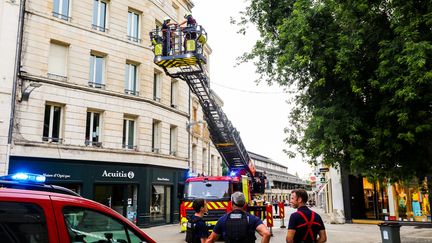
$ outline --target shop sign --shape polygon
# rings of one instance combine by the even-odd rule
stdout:
[[[161,178],[162,177],[157,177],[157,181],[162,181],[169,182],[170,180],[171,179],[163,177]]]
[[[71,177],[71,175],[69,174],[64,174],[56,173],[52,174],[44,173],[42,174],[47,178],[63,179],[70,179]]]
[[[329,168],[320,168],[319,171],[322,172],[329,172]]]
[[[104,170],[102,174],[102,177],[111,178],[126,178],[133,179],[134,177],[134,173],[133,171],[123,172],[125,171],[120,171],[110,172],[106,170]]]

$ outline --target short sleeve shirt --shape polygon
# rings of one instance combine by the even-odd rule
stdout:
[[[229,214],[225,214],[217,221],[216,225],[213,230],[216,234],[221,235],[224,237],[225,237],[226,231],[226,222]],[[248,223],[248,227],[249,229],[253,229],[255,231],[257,227],[261,224],[263,224],[262,220],[259,218],[246,212],[247,217],[249,218]]]
[[[288,227],[288,229],[296,230],[294,237],[294,243],[301,242],[303,238],[306,234],[307,228],[307,226],[297,228],[297,226],[305,223],[304,219],[299,213],[295,212],[290,216]],[[319,232],[320,230],[324,230],[325,228],[324,224],[320,216],[316,212],[315,215],[314,222],[316,222],[320,224],[319,226],[314,224],[313,226],[312,224],[312,230],[316,240]],[[306,206],[303,206],[297,209],[300,211],[305,215],[308,220],[312,219],[311,218],[312,211]],[[309,235],[305,242],[306,243],[313,242]]]
[[[209,236],[209,232],[207,226],[203,220],[200,220],[196,222],[195,227],[194,234],[194,238],[198,238],[198,239],[202,238],[206,238]],[[198,216],[193,215],[191,218],[191,220],[195,220],[199,218]]]

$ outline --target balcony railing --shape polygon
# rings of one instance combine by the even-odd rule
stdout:
[[[125,89],[125,93],[128,94],[138,96],[139,95],[139,91],[133,90]]]
[[[122,148],[130,150],[135,150],[136,151],[137,150],[137,146],[136,145],[122,144]]]
[[[102,142],[98,142],[87,140],[85,140],[85,144],[86,146],[90,146],[90,145],[94,147],[102,147]]]
[[[95,30],[101,31],[102,32],[106,32],[108,29],[105,27],[92,24],[92,28]]]
[[[127,38],[130,42],[131,41],[139,43],[141,42],[141,39],[137,37],[131,36],[128,35]]]
[[[94,82],[88,82],[89,86],[91,87],[105,89],[105,84]]]
[[[72,20],[71,19],[71,17],[67,15],[64,15],[60,13],[58,13],[54,11],[52,13],[54,17],[58,18],[68,21]]]
[[[52,137],[44,137],[43,135],[42,140],[43,141],[53,143],[62,143],[63,139],[62,138]]]

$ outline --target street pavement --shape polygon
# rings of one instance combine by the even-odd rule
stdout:
[[[380,230],[377,225],[363,224],[329,224],[326,216],[320,209],[312,208],[317,212],[323,216],[327,233],[329,243],[348,243],[352,242],[371,243],[378,243],[382,242],[381,237]],[[148,228],[144,228],[143,230],[158,242],[184,243],[185,234],[179,232],[181,227],[177,224],[169,224],[171,225],[166,225]],[[400,230],[401,240],[402,243],[432,243],[432,228],[420,228],[413,226],[402,226]],[[280,228],[281,222],[280,218],[273,221],[275,225],[272,229],[273,235],[270,242],[285,242],[287,228]],[[287,206],[285,210],[286,214],[285,225],[287,226],[289,215],[295,210]],[[257,233],[257,241],[258,243],[260,238]]]

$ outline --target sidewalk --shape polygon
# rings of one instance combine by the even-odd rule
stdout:
[[[324,213],[322,209],[314,207],[313,210],[320,214],[325,224],[326,229],[329,241],[327,242],[381,242],[381,234],[379,226],[375,224],[360,224],[356,223],[334,224],[330,224],[330,216]],[[415,243],[432,242],[432,228],[425,228],[414,226],[407,226],[405,225],[400,228],[401,243]],[[291,213],[295,211],[295,210],[287,206],[286,210],[287,214],[286,222],[287,222]]]

